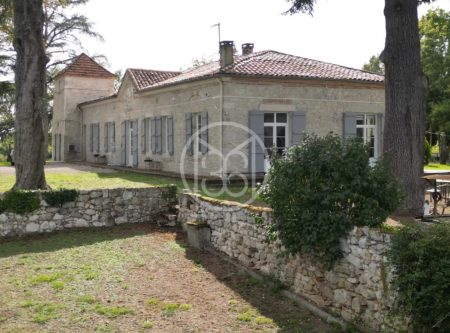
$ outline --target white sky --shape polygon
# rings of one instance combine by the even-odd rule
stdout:
[[[280,15],[290,7],[286,0],[108,0],[90,0],[88,4],[77,8],[76,12],[83,13],[95,24],[94,29],[104,37],[104,42],[84,40],[85,51],[91,55],[100,53],[106,55],[111,65],[109,69],[113,71],[120,69],[133,68],[168,70],[176,70],[188,68],[194,59],[213,56],[217,58],[218,48],[218,30],[209,26],[221,22],[221,40],[234,40],[240,53],[241,44],[247,42],[255,43],[255,51],[270,49],[304,57],[316,59],[356,68],[360,68],[372,55],[380,53],[384,48],[385,24],[383,12],[384,0],[318,0],[313,18],[306,14],[297,14],[293,16]],[[419,7],[419,15],[423,15],[429,8],[438,7],[450,10],[450,0],[438,0],[432,5],[423,5]]]

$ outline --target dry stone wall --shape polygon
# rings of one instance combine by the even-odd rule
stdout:
[[[284,251],[280,241],[268,244],[265,237],[265,229],[255,222],[255,216],[260,216],[264,222],[272,219],[271,209],[211,200],[193,194],[183,193],[180,198],[179,219],[182,224],[194,222],[206,222],[211,231],[210,246],[237,260],[245,266],[278,279],[293,292],[304,297],[319,307],[346,320],[373,331],[386,332],[398,332],[404,328],[405,322],[390,315],[390,305],[393,301],[389,283],[389,271],[386,266],[385,254],[390,242],[390,235],[379,231],[366,228],[355,228],[346,239],[341,239],[341,246],[345,256],[331,271],[327,271],[304,256],[279,255]]]
[[[112,226],[125,223],[156,222],[163,221],[162,217],[175,207],[171,195],[174,191],[167,187],[160,187],[117,189],[111,189],[80,191],[78,197],[75,201],[66,203],[61,207],[51,207],[41,198],[41,204],[40,209],[24,215],[5,212],[0,215],[0,237],[11,237],[37,233],[44,233],[73,228],[96,227]]]

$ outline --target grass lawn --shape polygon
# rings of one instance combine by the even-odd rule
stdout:
[[[325,324],[305,310],[279,294],[279,289],[265,282],[258,281],[238,271],[234,266],[206,252],[197,251],[186,246],[183,234],[172,231],[158,229],[147,224],[139,224],[52,234],[0,243],[0,332],[7,332],[188,332],[339,332],[340,330]]]
[[[446,164],[430,163],[423,168],[426,170],[437,170],[441,171],[446,170],[450,171],[450,164]]]
[[[0,167],[5,166],[11,166],[11,163],[9,162],[4,161],[0,161]]]
[[[46,172],[46,178],[47,182],[51,188],[55,189],[62,188],[87,189],[107,188],[128,187],[143,187],[159,185],[174,184],[180,191],[185,188],[182,179],[129,172],[116,172],[100,173],[83,171],[74,173],[60,173]],[[254,188],[250,188],[244,189],[242,185],[233,185],[229,187],[229,192],[221,193],[222,188],[210,185],[203,190],[200,184],[197,192],[201,194],[223,200],[238,201],[244,203],[251,199],[255,190]],[[15,175],[0,175],[0,192],[5,192],[13,187],[15,179]],[[194,189],[193,182],[189,182],[189,188]],[[261,201],[255,201],[253,204],[261,205]]]

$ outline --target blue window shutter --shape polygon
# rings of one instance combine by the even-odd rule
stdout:
[[[145,148],[145,152],[148,153],[151,149],[151,136],[150,127],[151,125],[150,118],[147,118],[144,120],[145,124],[145,141],[146,139]]]
[[[208,124],[208,112],[202,112],[201,115],[201,120],[202,128],[200,134],[200,139],[202,143],[201,146],[201,152],[203,155],[207,154],[208,150],[208,128],[207,130]]]
[[[305,113],[301,112],[293,112],[292,115],[292,130],[291,141],[292,145],[294,145],[300,143],[303,139],[306,126],[306,117]]]
[[[95,135],[96,141],[96,152],[99,153],[100,151],[100,125],[98,122],[95,127],[96,133],[96,137]]]
[[[192,130],[192,113],[186,113],[185,118],[185,127],[186,141],[187,149],[186,151],[188,156],[192,156],[193,154],[193,149]]]
[[[108,127],[109,123],[107,121],[104,125],[104,152],[107,153],[108,151]]]
[[[174,142],[173,123],[173,117],[171,116],[170,115],[167,119],[167,132],[168,148],[168,152],[171,157],[174,153]]]
[[[126,121],[123,121],[121,124],[121,163],[122,165],[126,165]]]
[[[161,154],[162,152],[162,119],[163,118],[160,117],[156,118],[156,152],[157,154]]]
[[[379,148],[378,153],[379,151],[379,156],[382,156],[383,154],[383,148],[384,140],[383,142],[384,136],[384,114],[381,114],[377,116],[377,127],[379,131]]]
[[[152,154],[156,154],[156,120],[157,119],[153,118],[151,120],[151,148]]]
[[[146,149],[146,145],[145,128],[145,119],[141,119],[141,143],[140,141],[141,147],[141,152],[144,153],[145,153]]]
[[[109,134],[111,138],[111,150],[114,154],[116,150],[115,139],[115,122],[111,122],[110,125],[111,131],[110,129],[110,134]]]
[[[259,142],[263,142],[264,132],[264,113],[259,111],[249,111],[249,127],[256,135],[260,140],[252,139],[249,145],[249,153],[250,161],[249,163],[250,173],[257,173],[264,172],[264,155],[265,157],[264,149]]]
[[[347,139],[356,138],[356,124],[357,116],[356,114],[348,113],[344,113],[343,129],[344,129],[343,133],[344,139]]]
[[[94,142],[94,124],[90,124],[90,152],[93,152]]]
[[[133,122],[132,120],[133,126],[132,124],[133,130],[131,141],[131,148],[133,159],[131,162],[134,168],[138,166],[138,120],[134,120]]]

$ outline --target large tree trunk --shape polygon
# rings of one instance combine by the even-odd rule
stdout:
[[[384,154],[389,159],[394,173],[401,181],[405,190],[405,200],[397,214],[417,216],[422,214],[422,210],[424,198],[424,184],[421,178],[423,174],[424,152],[425,118],[426,101],[425,96],[425,79],[422,74],[420,60],[420,44],[418,24],[417,0],[385,0],[386,36],[385,49],[382,54],[382,59],[385,64],[385,81],[386,111],[384,131]]]
[[[43,40],[43,24],[44,18],[42,0],[14,0],[14,48],[16,52],[15,75],[16,94],[15,147],[16,182],[13,189],[41,189],[46,188],[44,169],[47,148],[45,144],[47,134],[44,130],[47,119],[45,107],[46,79],[46,69],[47,58],[45,52]]]

